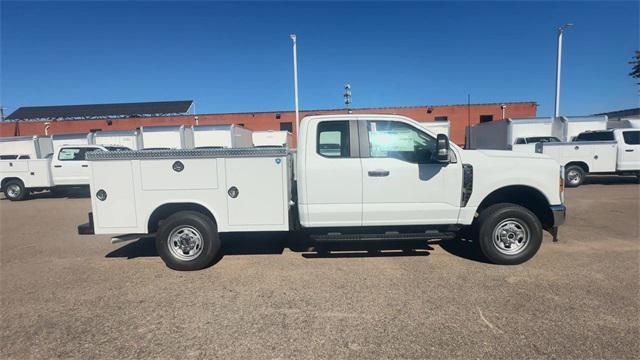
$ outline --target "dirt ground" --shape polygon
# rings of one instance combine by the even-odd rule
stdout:
[[[537,256],[521,266],[497,266],[481,261],[468,243],[458,241],[423,243],[391,243],[343,247],[325,256],[296,249],[294,237],[243,235],[223,238],[225,255],[214,267],[198,272],[178,272],[167,269],[157,255],[151,238],[112,246],[107,236],[77,236],[76,225],[85,222],[91,200],[81,196],[54,198],[44,195],[22,202],[0,201],[0,358],[149,358],[514,358],[640,358],[640,261],[639,216],[640,186],[626,179],[603,177],[579,188],[567,190],[568,221],[560,230],[560,242],[552,243],[548,233]]]

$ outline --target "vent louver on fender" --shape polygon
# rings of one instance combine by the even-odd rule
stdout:
[[[461,203],[461,207],[465,207],[469,200],[472,193],[473,187],[473,167],[468,164],[463,164],[463,179],[462,184]]]

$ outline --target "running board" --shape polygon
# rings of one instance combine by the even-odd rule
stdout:
[[[137,240],[144,236],[148,236],[145,234],[123,234],[125,235],[121,235],[114,237],[111,238],[111,244],[115,244],[128,241]]]
[[[419,233],[409,233],[387,232],[383,234],[345,234],[333,232],[331,233],[320,235],[311,235],[311,239],[320,242],[358,241],[379,241],[402,240],[431,240],[435,239],[448,240],[456,238],[456,232],[442,232],[435,230]]]

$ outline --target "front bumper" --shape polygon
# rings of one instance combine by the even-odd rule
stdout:
[[[93,216],[92,212],[89,212],[88,215],[89,219],[89,223],[82,224],[77,226],[77,230],[79,235],[95,235],[94,228]]]
[[[559,205],[554,205],[550,206],[550,209],[552,213],[553,217],[553,227],[556,227],[561,225],[565,223],[566,217],[566,206],[563,204]]]

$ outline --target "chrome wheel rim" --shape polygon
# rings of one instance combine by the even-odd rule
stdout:
[[[569,170],[567,173],[566,177],[569,183],[573,185],[580,183],[581,177],[580,173],[576,170]]]
[[[510,218],[502,221],[496,226],[493,232],[493,243],[498,251],[506,255],[515,255],[520,253],[525,249],[529,242],[531,233],[527,225],[519,219]]]
[[[21,191],[20,185],[12,184],[7,187],[7,195],[11,198],[16,198],[20,195]]]
[[[167,243],[170,253],[179,260],[188,261],[195,259],[200,255],[203,249],[203,238],[200,232],[192,226],[185,225],[174,228],[168,236]]]

